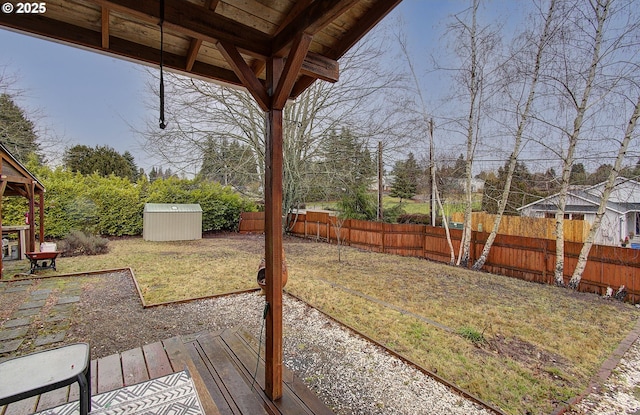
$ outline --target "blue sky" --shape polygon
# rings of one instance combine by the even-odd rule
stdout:
[[[155,163],[142,152],[132,127],[143,129],[145,120],[157,118],[157,110],[146,108],[143,100],[145,93],[145,77],[143,68],[139,65],[115,58],[0,29],[0,67],[4,66],[6,71],[18,77],[18,87],[25,91],[18,103],[29,111],[38,110],[43,117],[38,122],[41,128],[47,128],[65,141],[66,145],[84,144],[89,146],[108,145],[120,152],[129,151],[133,154],[138,165],[148,172]],[[421,67],[429,50],[434,47],[443,29],[442,23],[448,15],[465,7],[468,2],[458,1],[404,0],[386,20],[392,22],[398,15],[403,19],[411,48],[418,58],[417,63]],[[506,5],[510,2],[498,2]]]

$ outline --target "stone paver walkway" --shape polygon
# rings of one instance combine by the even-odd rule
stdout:
[[[25,354],[43,346],[54,347],[64,339],[71,322],[71,318],[77,307],[82,289],[79,282],[71,282],[62,284],[52,279],[31,279],[15,281],[0,281],[0,295],[13,295],[20,299],[13,306],[13,311],[9,317],[0,320],[0,361],[19,355]]]

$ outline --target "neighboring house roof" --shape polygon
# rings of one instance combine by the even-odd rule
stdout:
[[[568,204],[565,208],[565,212],[596,212],[600,202],[600,197],[598,193],[602,192],[606,183],[604,182],[592,186],[575,188],[569,190],[567,194],[569,196],[585,202],[585,205],[573,204]],[[632,211],[640,211],[640,202],[636,202],[636,197],[629,202],[625,202],[614,197],[607,200],[606,209],[622,214]],[[555,211],[557,208],[557,204],[553,202],[559,197],[559,193],[558,193],[528,204],[517,209],[519,211],[529,208],[539,211]],[[614,188],[624,185],[629,185],[635,189],[632,191],[640,196],[640,182],[625,178],[619,177],[616,181]]]

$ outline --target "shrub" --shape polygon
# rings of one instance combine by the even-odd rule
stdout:
[[[396,223],[399,217],[406,213],[402,203],[400,203],[390,208],[383,209],[383,216],[384,222],[389,223]]]
[[[108,239],[77,230],[72,230],[66,237],[58,243],[58,249],[63,252],[63,256],[95,255],[108,253]]]
[[[431,219],[429,214],[403,214],[398,217],[398,223],[407,224],[412,224],[431,225]],[[442,221],[441,217],[437,217],[435,226],[442,226]]]

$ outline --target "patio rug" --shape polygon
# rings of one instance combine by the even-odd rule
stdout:
[[[91,398],[92,408],[90,414],[101,415],[204,415],[198,396],[190,375],[187,371],[183,371],[109,392],[96,395]],[[67,404],[40,412],[35,415],[72,415],[79,414],[79,405],[78,400]]]

